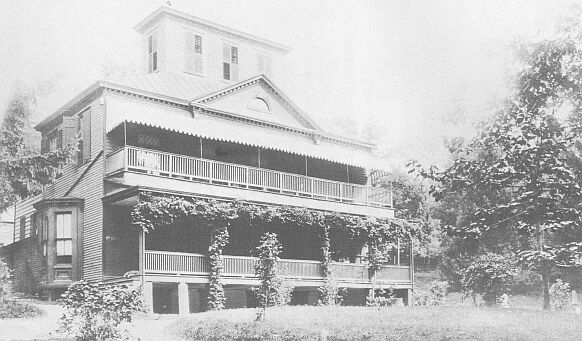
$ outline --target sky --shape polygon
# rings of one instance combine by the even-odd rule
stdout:
[[[512,54],[514,42],[549,33],[559,19],[572,11],[572,3],[580,5],[580,1],[521,1],[418,0],[414,1],[274,0],[171,0],[171,6],[178,10],[293,47],[287,59],[290,78],[278,86],[306,112],[331,131],[366,137],[378,144],[378,152],[398,168],[411,158],[427,163],[444,164],[447,156],[442,140],[448,136],[470,136],[474,131],[473,124],[493,112],[497,103],[507,94],[511,71],[515,65]],[[92,83],[102,78],[108,68],[124,65],[138,65],[141,60],[138,35],[132,28],[142,19],[167,1],[155,0],[109,1],[64,1],[3,0],[4,10],[0,12],[0,80],[0,105],[3,109],[18,84],[33,86],[50,80],[55,88],[38,102],[36,117],[38,121],[51,113]]]

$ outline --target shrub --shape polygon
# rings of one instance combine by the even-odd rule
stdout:
[[[516,274],[514,281],[511,285],[510,290],[512,294],[517,295],[536,295],[540,294],[540,289],[542,285],[541,275],[534,271],[526,269],[519,269]]]
[[[41,309],[33,305],[27,303],[9,300],[0,299],[0,319],[17,318],[27,318],[34,317],[40,315],[44,313]]]
[[[414,293],[413,297],[414,305],[419,306],[433,306],[442,305],[445,300],[445,298],[448,288],[448,283],[445,281],[433,281],[429,291],[418,291]]]
[[[4,291],[4,285],[9,281],[11,273],[11,271],[7,264],[1,259],[0,260],[0,301],[5,294]]]
[[[516,271],[513,263],[506,257],[492,253],[488,253],[478,257],[463,271],[463,276],[461,282],[462,288],[466,298],[475,294],[481,294],[483,299],[487,305],[496,305],[498,298],[504,294],[508,294],[511,284],[513,283]]]
[[[366,297],[366,306],[373,307],[384,307],[391,306],[397,300],[395,299],[392,287],[387,289],[378,289],[373,297],[370,296]]]
[[[550,288],[551,306],[556,310],[567,310],[570,305],[571,291],[569,283],[564,282],[560,279],[557,279],[555,283],[554,282]]]
[[[348,288],[343,288],[339,287],[338,282],[328,275],[324,280],[324,284],[318,288],[318,292],[319,296],[318,300],[317,305],[323,305],[327,306],[336,305],[341,305],[347,293]]]
[[[83,281],[79,281],[70,286],[59,302],[64,306],[65,310],[59,321],[59,332],[72,336],[80,340],[105,340],[121,338],[126,334],[126,330],[122,329],[122,323],[131,322],[133,313],[143,310],[141,294],[138,290],[130,290],[124,286],[104,286],[97,283],[90,283]]]

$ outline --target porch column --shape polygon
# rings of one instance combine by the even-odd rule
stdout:
[[[151,282],[144,282],[142,287],[144,299],[144,302],[146,306],[146,312],[149,313],[153,313],[153,283]]]
[[[571,292],[571,296],[572,306],[576,314],[579,315],[581,314],[580,308],[578,300],[578,294],[576,289],[573,289]]]
[[[186,315],[190,314],[189,303],[189,296],[188,285],[184,282],[180,282],[178,285],[178,292],[179,310],[179,314],[182,315]]]
[[[406,305],[410,307],[414,306],[413,305],[413,290],[411,289],[406,289],[407,295],[406,293],[407,298]]]

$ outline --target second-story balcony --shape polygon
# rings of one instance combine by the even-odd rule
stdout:
[[[109,175],[124,171],[134,172],[176,179],[268,192],[351,204],[380,207],[392,207],[392,196],[390,191],[384,188],[374,188],[364,185],[353,184],[272,170],[187,156],[135,147],[126,146],[108,155],[107,170]]]

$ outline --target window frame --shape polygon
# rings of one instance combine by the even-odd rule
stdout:
[[[184,67],[184,72],[200,76],[204,76],[204,54],[207,47],[205,39],[206,39],[205,35],[200,32],[188,27],[184,27],[185,38],[184,45],[185,56]],[[197,45],[197,37],[200,41],[201,44]],[[191,46],[189,46],[189,39],[191,39]],[[190,68],[189,64],[191,62],[191,68]]]
[[[257,50],[256,52],[257,60],[257,66],[256,64],[258,74],[262,74],[268,77],[271,77],[272,73],[272,55],[268,53],[261,51]],[[262,63],[263,67],[261,69],[261,58],[263,59]],[[268,64],[268,68],[264,66]]]
[[[68,265],[72,264],[73,248],[73,211],[54,211],[55,245],[55,249],[56,263],[54,264],[61,265]],[[65,227],[63,225],[63,233],[66,236],[59,236],[59,216],[69,216],[69,232],[67,237],[64,229]],[[61,255],[60,251],[59,244],[63,245],[63,252]],[[69,252],[67,252],[67,243],[69,247]],[[65,261],[61,260],[65,259]]]
[[[147,43],[146,49],[147,47],[148,63],[148,73],[158,72],[159,68],[159,43],[158,28],[156,27],[150,31],[150,32],[147,36]]]
[[[222,80],[230,82],[236,82],[239,80],[238,73],[239,75],[240,55],[240,50],[238,45],[228,42],[222,41],[222,68],[221,66],[222,73]],[[229,54],[228,61],[225,55],[225,48],[227,45],[229,48]],[[228,66],[228,78],[225,77],[225,73],[227,64]],[[236,68],[232,67],[236,64]],[[235,71],[233,73],[233,68]],[[233,52],[236,51],[236,53]]]

